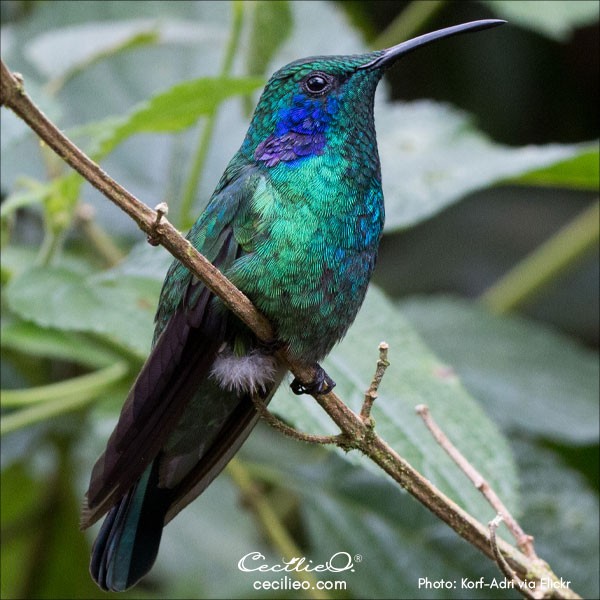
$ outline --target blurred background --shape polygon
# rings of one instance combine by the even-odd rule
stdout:
[[[471,455],[498,477],[527,531],[534,533],[540,555],[584,597],[598,597],[598,354],[599,329],[598,200],[599,2],[438,1],[242,2],[4,2],[0,3],[2,59],[24,77],[28,94],[117,180],[151,206],[168,200],[172,222],[185,231],[205,204],[220,174],[242,140],[254,101],[266,78],[284,63],[306,55],[355,53],[386,47],[428,31],[476,19],[505,18],[510,24],[489,32],[455,38],[408,55],[387,76],[375,107],[388,217],[373,284],[386,295],[385,309],[459,376],[470,398],[447,409],[461,441],[477,434],[464,427],[465,405],[499,443],[487,450],[474,442]],[[79,504],[95,457],[103,448],[128,387],[147,351],[158,290],[170,256],[148,249],[134,224],[90,187],[81,185],[17,118],[2,109],[2,598],[106,598],[90,581],[86,568],[93,535],[77,531]],[[419,590],[417,578],[499,577],[497,569],[385,480],[331,452],[291,442],[261,425],[243,449],[237,467],[247,469],[260,493],[273,507],[299,550],[317,560],[337,549],[372,556],[348,580],[348,590],[315,594],[255,591],[235,566],[242,554],[258,548],[275,563],[280,552],[257,517],[235,472],[226,473],[167,529],[156,567],[126,598],[320,597],[325,598],[518,598],[517,592]],[[226,95],[171,128],[146,122],[133,129],[131,116],[153,97],[185,81],[228,74],[238,78]],[[448,473],[427,441],[414,445],[413,421],[402,414],[397,443],[441,487],[457,498],[466,486],[461,473]],[[367,305],[363,319],[376,330],[377,313]],[[342,345],[337,363],[358,360]],[[499,464],[506,465],[506,479],[497,474]],[[64,381],[72,388],[47,388]],[[305,422],[286,412],[297,427]],[[230,70],[225,58],[234,45]]]

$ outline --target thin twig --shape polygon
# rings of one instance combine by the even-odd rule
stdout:
[[[389,345],[384,341],[379,344],[379,358],[376,366],[376,370],[368,390],[365,394],[364,401],[361,409],[360,416],[361,420],[368,426],[372,428],[374,423],[370,415],[373,403],[378,396],[378,389],[386,370],[390,363],[387,358],[388,356]]]
[[[475,487],[479,490],[494,509],[502,518],[514,537],[520,549],[532,560],[538,560],[533,544],[533,537],[525,533],[519,524],[486,480],[479,472],[462,454],[452,443],[433,419],[427,406],[422,404],[417,406],[415,410],[419,414],[437,442],[454,461],[473,483]]]
[[[89,204],[80,204],[77,208],[75,213],[76,221],[80,226],[87,239],[97,253],[108,267],[113,267],[123,260],[124,254],[113,241],[111,237],[95,221],[95,210],[93,206]]]
[[[269,343],[273,340],[273,330],[267,319],[258,312],[246,296],[239,290],[204,257],[165,219],[161,220],[159,227],[155,227],[156,213],[132,195],[109,176],[56,128],[35,105],[23,90],[22,82],[9,71],[4,62],[0,60],[0,103],[10,108],[28,124],[42,140],[112,202],[129,215],[146,234],[154,234],[164,247],[207,286],[261,341]],[[315,399],[337,425],[355,448],[359,449],[427,508],[488,557],[494,559],[487,528],[446,496],[402,458],[383,440],[365,425],[359,416],[349,409],[334,392],[316,396]],[[532,560],[504,541],[498,539],[498,549],[517,573],[535,580],[545,578],[558,583],[558,579],[543,562]],[[283,349],[274,353],[299,381],[313,381],[315,368],[292,361]],[[568,588],[559,588],[554,595],[561,598],[580,598],[577,594]]]
[[[257,394],[252,394],[251,398],[257,411],[264,420],[272,427],[278,431],[291,438],[300,441],[323,445],[333,444],[338,445],[343,445],[343,434],[323,436],[323,435],[308,434],[295,429],[284,422],[278,417],[268,410],[267,406]]]
[[[490,538],[490,545],[495,559],[498,566],[501,571],[509,580],[517,585],[523,596],[527,598],[537,598],[537,596],[529,589],[524,581],[520,579],[515,572],[506,561],[498,548],[496,533],[497,528],[504,519],[500,513],[493,520],[488,523]]]

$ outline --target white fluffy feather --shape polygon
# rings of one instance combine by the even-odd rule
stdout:
[[[217,356],[211,370],[211,376],[225,389],[239,393],[248,392],[254,392],[265,389],[273,380],[277,370],[277,363],[275,358],[257,351],[253,351],[248,355],[239,357],[232,354],[230,350],[226,349]]]

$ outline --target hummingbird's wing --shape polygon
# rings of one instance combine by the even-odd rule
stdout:
[[[165,280],[159,305],[155,341],[152,351],[132,387],[120,415],[118,423],[109,440],[106,449],[94,466],[82,513],[81,526],[87,528],[118,502],[136,482],[161,451],[202,381],[207,378],[216,355],[224,340],[228,316],[208,289],[198,281],[179,262],[174,262]],[[187,236],[193,244],[219,268],[224,271],[243,251],[234,234],[234,220],[253,194],[255,175],[250,166],[233,172],[227,170],[204,214]],[[244,416],[238,423],[248,422],[249,416]]]

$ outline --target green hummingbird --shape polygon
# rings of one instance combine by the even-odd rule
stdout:
[[[315,380],[305,385],[294,379],[291,385],[295,393],[324,393],[336,385],[317,364],[345,334],[361,307],[375,263],[384,221],[384,207],[373,111],[375,90],[386,69],[408,52],[442,38],[501,25],[502,20],[480,20],[436,31],[386,49],[357,55],[312,57],[293,62],[274,73],[262,93],[242,146],[228,165],[204,211],[186,238],[239,288],[272,323],[278,343],[265,344],[224,307],[223,303],[177,260],[169,268],[160,295],[152,350],[132,387],[105,450],[94,466],[83,508],[81,526],[87,528],[108,512],[93,547],[90,572],[102,590],[121,591],[130,587],[151,569],[158,551],[163,527],[212,482],[241,446],[259,419],[251,397],[254,393],[268,403],[287,372],[272,348],[284,346],[292,359],[315,366]]]

